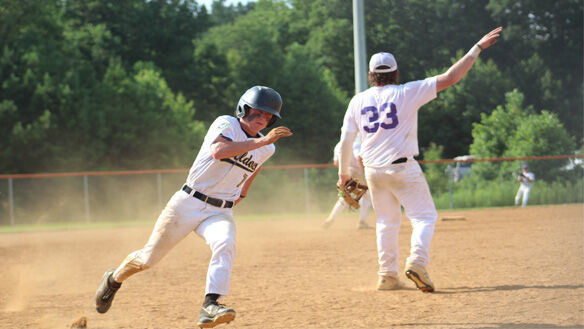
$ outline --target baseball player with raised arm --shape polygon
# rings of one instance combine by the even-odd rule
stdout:
[[[353,150],[349,168],[351,177],[355,178],[362,184],[366,185],[366,180],[365,180],[363,167],[361,163],[360,152],[360,141],[358,138],[353,145]],[[369,226],[366,221],[371,203],[370,194],[368,190],[362,197],[359,202],[360,203],[359,212],[359,221],[357,225],[357,229],[372,229],[373,227]],[[329,215],[322,225],[325,229],[329,228],[340,213],[349,206],[345,200],[341,197],[339,197]],[[333,160],[334,164],[338,169],[340,146],[340,141],[334,148],[334,153]]]
[[[219,297],[228,295],[234,257],[236,232],[232,208],[245,197],[254,179],[260,170],[263,163],[275,153],[274,143],[280,138],[293,135],[287,127],[276,127],[266,135],[260,134],[261,130],[272,125],[280,117],[282,101],[280,95],[273,89],[262,86],[253,86],[242,95],[235,111],[236,117],[225,115],[218,117],[211,125],[205,137],[199,152],[190,170],[185,183],[172,197],[158,218],[150,237],[144,248],[130,253],[117,268],[106,271],[95,295],[96,310],[100,313],[107,312],[121,284],[132,275],[150,268],[156,264],[180,241],[190,233],[194,232],[205,240],[212,252],[206,279],[205,297],[197,325],[202,328],[211,328],[221,323],[228,323],[235,318],[235,311],[217,302]]]
[[[532,184],[535,179],[535,175],[529,171],[529,167],[527,165],[523,165],[522,170],[516,179],[520,182],[520,186],[517,192],[515,199],[515,206],[519,205],[520,199],[522,207],[526,207],[528,202],[530,191],[532,187]]]
[[[455,84],[466,75],[473,65],[480,52],[494,44],[502,31],[501,26],[485,35],[469,51],[443,74],[421,80],[398,85],[399,73],[397,61],[392,54],[384,52],[374,54],[369,61],[369,81],[372,87],[354,96],[347,109],[341,131],[341,146],[338,184],[343,185],[350,179],[351,148],[356,135],[360,132],[362,138],[361,155],[365,169],[365,175],[371,195],[373,207],[377,217],[376,230],[379,268],[377,289],[382,290],[399,289],[402,285],[398,278],[398,236],[401,220],[400,205],[404,207],[405,213],[411,222],[412,228],[410,255],[407,259],[405,267],[405,274],[422,292],[433,292],[435,288],[426,270],[429,260],[429,251],[437,217],[436,209],[423,173],[414,156],[418,155],[417,126],[417,117],[419,108],[435,98],[439,92]]]

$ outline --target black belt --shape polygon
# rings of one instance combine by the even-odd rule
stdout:
[[[391,164],[396,164],[403,163],[407,162],[408,159],[405,157],[401,158],[400,158],[392,162]]]
[[[220,199],[209,197],[197,191],[196,190],[192,196],[204,202],[212,205],[216,207],[225,208],[232,208],[234,203],[233,201],[227,201]],[[184,185],[182,189],[184,191],[188,194],[190,195],[193,190],[193,189],[186,185]]]

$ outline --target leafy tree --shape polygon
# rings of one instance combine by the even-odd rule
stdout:
[[[118,61],[112,61],[95,97],[106,100],[99,109],[90,109],[81,113],[80,124],[86,128],[89,136],[96,140],[92,147],[79,153],[81,159],[94,158],[102,167],[117,168],[143,168],[145,163],[154,168],[161,168],[166,166],[179,167],[187,165],[192,158],[204,135],[204,126],[199,122],[193,121],[194,111],[193,103],[188,101],[180,94],[176,95],[172,92],[156,67],[151,63],[136,63],[131,75],[127,74]]]
[[[213,26],[217,26],[229,23],[233,21],[238,17],[245,14],[254,8],[256,2],[249,2],[244,5],[240,2],[235,5],[225,5],[225,0],[214,0],[211,5],[211,15],[209,15],[209,19],[212,23]]]
[[[310,162],[330,162],[332,150],[340,136],[340,128],[342,124],[342,119],[347,105],[339,97],[339,90],[329,83],[321,75],[315,62],[311,60],[309,52],[305,47],[295,44],[287,48],[286,58],[282,73],[275,82],[275,88],[281,92],[284,102],[281,124],[290,128],[295,133],[293,137],[281,141],[280,145],[283,152],[279,157],[285,161],[291,161],[303,163]]]
[[[292,31],[292,42],[302,44],[307,46],[311,56],[322,69],[327,70],[338,86],[349,95],[353,95],[355,91],[354,76],[353,34],[352,11],[352,5],[350,1],[334,0],[296,0],[292,9],[294,20],[290,24]]]
[[[506,94],[507,102],[506,107],[498,106],[489,116],[482,114],[481,123],[475,123],[473,130],[474,141],[470,147],[471,154],[481,158],[513,157],[568,154],[572,153],[574,148],[574,142],[555,115],[546,110],[537,115],[531,106],[523,108],[524,96],[516,90]],[[487,180],[497,179],[507,179],[514,176],[518,168],[517,164],[508,162],[501,165],[489,162],[481,162],[473,165],[472,174]],[[538,176],[545,180],[552,180],[557,176],[561,163],[554,161],[537,161],[532,164],[539,171]]]
[[[478,122],[483,114],[488,114],[498,105],[504,103],[504,94],[511,89],[511,82],[497,67],[492,61],[483,62],[479,57],[470,72],[457,84],[439,93],[437,98],[421,108],[419,115],[419,137],[421,145],[428,145],[432,142],[444,146],[443,156],[450,158],[461,155],[468,154],[468,147],[472,142],[472,131],[474,122]],[[447,67],[440,70],[430,70],[427,76],[435,76],[446,71]],[[463,55],[460,51],[455,58],[450,59],[453,63]]]
[[[514,134],[510,137],[507,149],[503,155],[505,157],[515,157],[553,155],[560,155],[573,154],[575,147],[574,139],[569,135],[557,117],[557,115],[546,110],[542,110],[541,114],[528,116],[525,120],[521,120]],[[556,180],[561,173],[561,168],[567,164],[567,160],[548,160],[544,161],[529,161],[529,166],[532,171],[537,173],[539,179],[550,181]],[[510,163],[505,163],[512,169],[517,169]]]
[[[209,80],[218,82],[221,90],[209,88],[210,93],[195,99],[196,103],[203,102],[209,105],[204,116],[210,118],[233,111],[241,94],[250,87],[257,84],[270,86],[281,93],[284,103],[282,112],[283,120],[277,124],[287,125],[295,133],[294,137],[279,144],[280,161],[321,162],[330,161],[330,151],[338,139],[342,115],[346,109],[344,101],[339,99],[338,85],[317,64],[311,55],[309,47],[296,43],[288,45],[281,39],[290,36],[284,32],[290,24],[287,16],[292,10],[283,3],[263,1],[257,3],[255,9],[244,16],[237,18],[233,23],[212,29],[199,41],[195,54],[195,59],[208,65],[203,71]],[[204,63],[202,54],[211,54],[210,61]],[[215,100],[208,99],[210,95],[217,96]],[[210,68],[218,68],[217,72]]]
[[[111,48],[122,59],[125,69],[131,69],[134,64],[139,61],[150,61],[160,68],[173,89],[187,93],[193,88],[192,77],[197,71],[193,68],[192,56],[194,48],[192,41],[211,26],[208,14],[204,7],[198,7],[196,0],[129,0],[120,2],[112,0],[80,0],[67,2],[65,17],[74,27],[88,25],[96,25],[103,24],[118,42]]]
[[[582,124],[584,120],[583,107],[583,62],[584,55],[583,36],[584,4],[579,0],[544,1],[532,0],[490,0],[487,7],[495,20],[505,25],[505,31],[502,36],[503,42],[497,46],[503,53],[498,62],[504,67],[512,68],[512,76],[521,89],[528,97],[526,101],[538,108],[552,108],[571,134],[581,141],[583,134]],[[526,66],[532,67],[529,71],[524,70]],[[527,59],[533,62],[528,64]],[[522,71],[528,74],[517,73]]]

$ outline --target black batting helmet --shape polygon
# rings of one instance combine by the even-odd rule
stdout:
[[[273,125],[278,118],[281,118],[280,112],[282,104],[282,99],[279,93],[271,88],[263,86],[254,86],[246,91],[241,97],[238,103],[235,113],[236,117],[243,118],[247,113],[249,107],[265,112],[271,113],[273,115],[267,127]]]

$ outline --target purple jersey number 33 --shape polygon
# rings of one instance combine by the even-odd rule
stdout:
[[[384,129],[391,129],[395,128],[398,124],[397,109],[395,104],[390,102],[382,104],[379,110],[374,106],[369,106],[362,109],[361,112],[362,115],[366,115],[369,121],[367,125],[363,126],[364,130],[369,133],[375,133],[380,127]],[[382,115],[387,108],[390,111],[385,112],[385,118],[383,118],[381,122],[378,122],[380,112]],[[385,119],[390,119],[386,122]]]

